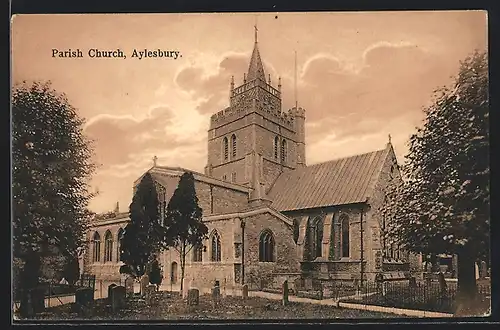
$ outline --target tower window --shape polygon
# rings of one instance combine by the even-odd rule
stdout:
[[[224,160],[228,160],[228,141],[227,137],[224,137],[223,142],[223,146]]]
[[[281,145],[281,160],[283,163],[286,162],[287,144],[285,139],[283,139]]]
[[[236,157],[237,151],[236,137],[234,133],[231,137],[232,154],[231,156],[234,158]]]
[[[231,175],[231,182],[235,183],[236,181],[236,174],[234,171]]]
[[[225,173],[222,177],[222,180],[227,181],[227,176]]]
[[[274,140],[274,157],[277,161],[278,158],[279,146],[279,139],[277,135]]]

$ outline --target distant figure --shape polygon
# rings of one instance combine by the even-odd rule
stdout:
[[[59,284],[68,285],[69,284],[67,280],[63,277],[59,283]]]

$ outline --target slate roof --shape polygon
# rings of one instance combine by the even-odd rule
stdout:
[[[281,174],[268,192],[268,196],[273,200],[272,207],[280,211],[288,211],[365,202],[371,195],[380,172],[391,147],[388,145],[385,149],[317,164]]]

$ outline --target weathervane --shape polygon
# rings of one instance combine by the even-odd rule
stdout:
[[[158,159],[156,155],[153,157],[153,166],[156,167],[157,165],[157,159]]]

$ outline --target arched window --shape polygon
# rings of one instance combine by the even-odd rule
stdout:
[[[281,145],[281,162],[286,162],[287,144],[285,139],[283,139]]]
[[[311,261],[315,259],[322,256],[322,250],[323,228],[323,220],[324,216],[317,216],[309,221],[309,248]]]
[[[221,262],[221,244],[220,237],[217,231],[214,231],[212,235],[211,242],[211,261]]]
[[[99,262],[100,260],[100,236],[98,232],[95,232],[93,238],[93,262]]]
[[[278,156],[279,150],[279,139],[277,135],[274,140],[274,157],[277,161],[279,154]]]
[[[203,245],[202,247],[201,245],[193,248],[193,262],[202,262]]]
[[[275,244],[273,235],[271,231],[267,229],[261,233],[259,240],[259,261],[262,262],[273,262],[274,260],[274,248]]]
[[[223,146],[224,160],[228,160],[228,141],[227,137],[224,137],[223,142]]]
[[[178,272],[177,268],[177,264],[176,262],[172,262],[171,267],[171,277],[170,277],[172,285],[177,283],[177,276]]]
[[[121,246],[123,238],[124,232],[123,228],[121,228],[118,230],[117,237],[117,256],[116,258],[117,262],[120,262],[121,252]]]
[[[349,226],[349,220],[348,216],[344,215],[343,215],[341,219],[341,241],[342,257],[349,257],[350,255],[349,251],[350,247]]]
[[[233,158],[235,158],[237,154],[237,148],[236,137],[234,133],[231,137],[231,144],[232,150],[232,154],[231,154]]]
[[[107,262],[108,262],[112,261],[113,247],[113,237],[110,231],[108,229],[105,234],[105,257],[104,261]]]

